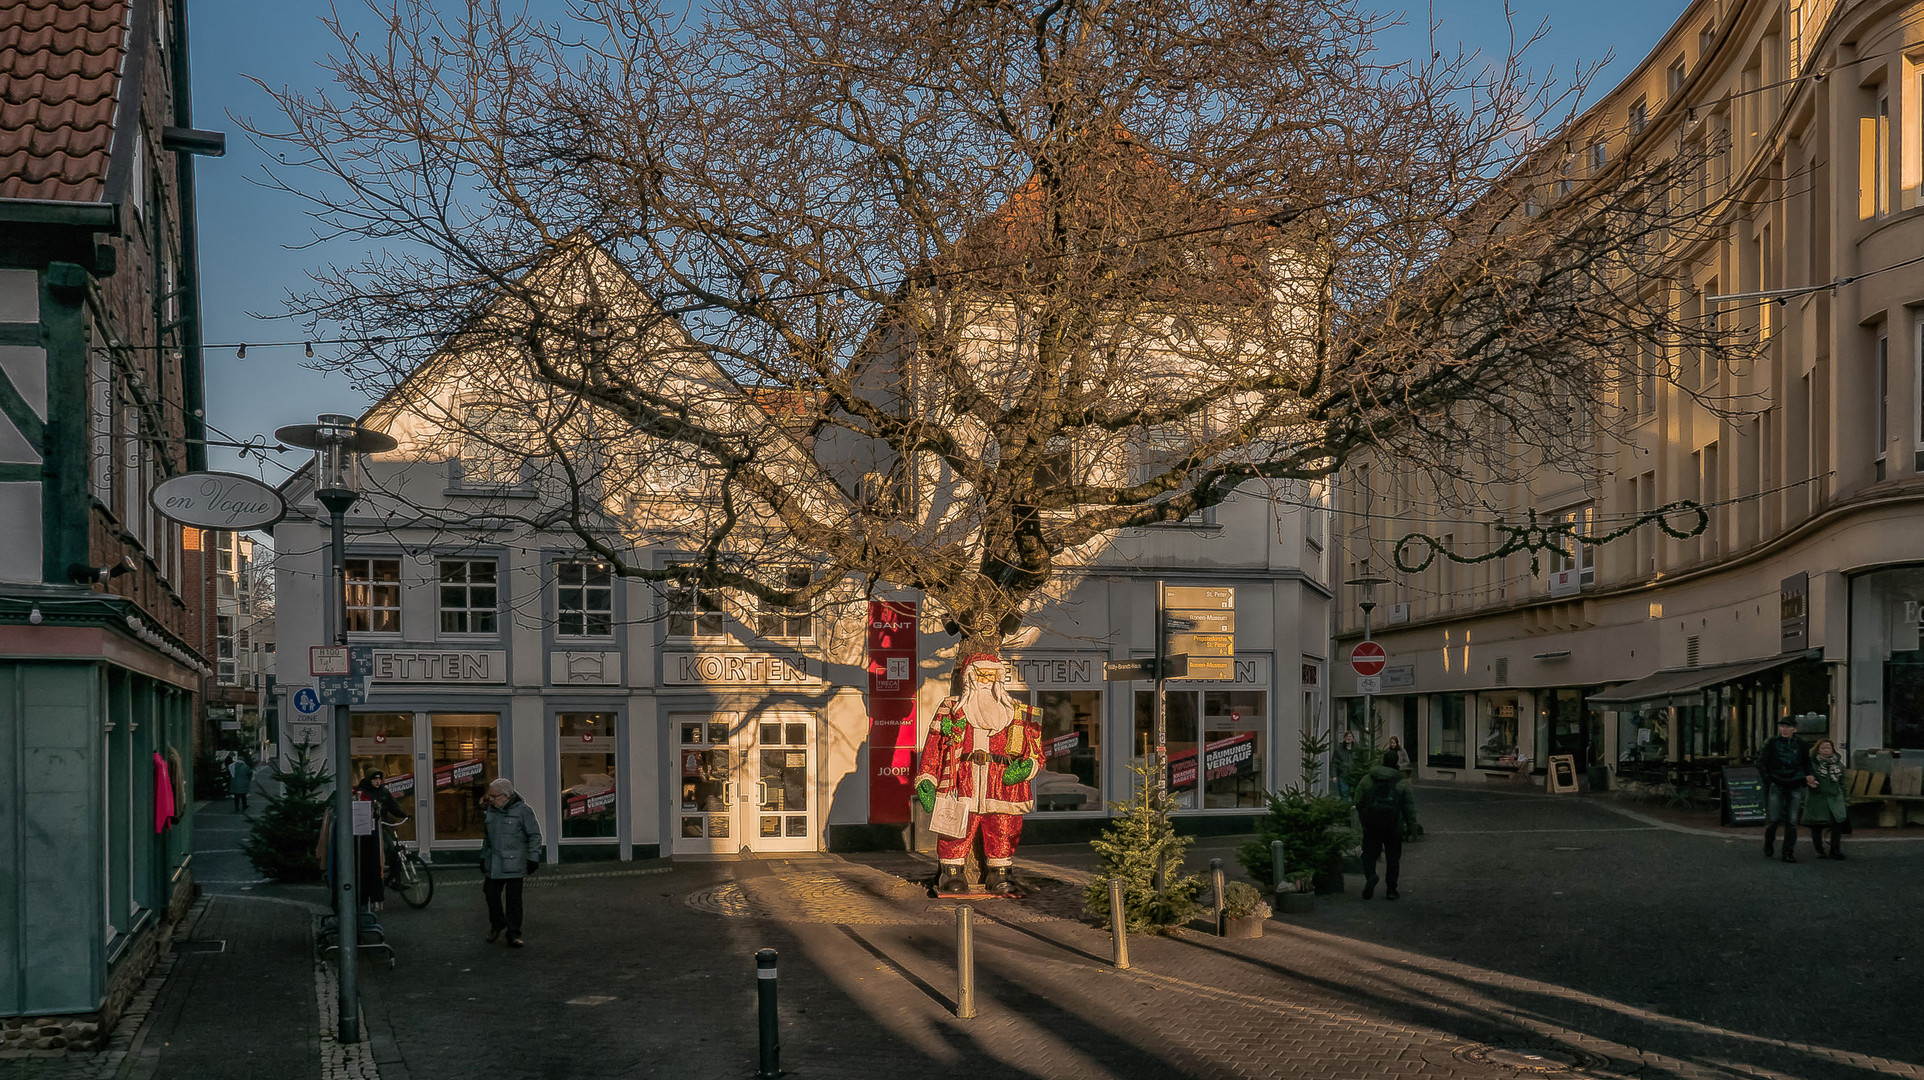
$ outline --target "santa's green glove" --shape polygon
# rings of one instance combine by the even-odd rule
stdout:
[[[1028,780],[1035,770],[1035,761],[1026,758],[1010,764],[1003,773],[1002,780],[1004,784],[1017,784]]]
[[[917,786],[914,793],[917,801],[925,812],[932,812],[934,807],[936,792],[935,784],[931,781],[924,779]]]

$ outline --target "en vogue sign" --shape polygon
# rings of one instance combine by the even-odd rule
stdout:
[[[263,528],[281,520],[286,513],[285,503],[275,489],[261,481],[243,475],[217,472],[194,472],[171,478],[155,486],[149,493],[150,504],[162,515],[181,524],[208,529],[234,531]]]
[[[731,652],[665,653],[663,663],[663,682],[667,685],[702,686],[772,685],[817,687],[823,684],[817,661],[759,653]]]

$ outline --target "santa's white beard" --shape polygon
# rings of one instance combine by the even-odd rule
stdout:
[[[985,685],[971,678],[964,687],[958,706],[968,725],[989,734],[1000,732],[1014,720],[1015,703],[999,681]]]

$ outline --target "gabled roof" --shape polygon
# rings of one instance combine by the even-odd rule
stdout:
[[[116,112],[125,64],[132,0],[0,0],[0,199],[41,200],[90,203],[105,201],[109,164],[114,146]]]

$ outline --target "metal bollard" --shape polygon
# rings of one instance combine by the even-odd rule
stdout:
[[[957,958],[958,990],[956,1016],[961,1019],[975,1018],[972,910],[968,905],[957,905]]]
[[[1214,926],[1217,936],[1223,936],[1226,932],[1224,909],[1224,877],[1221,858],[1213,858],[1210,862],[1210,866],[1213,890]]]
[[[756,954],[758,1011],[759,1017],[760,1068],[757,1074],[758,1080],[774,1080],[782,1075],[779,1064],[779,1034],[777,1014],[777,951],[772,949],[762,949]]]
[[[1112,878],[1109,883],[1109,892],[1114,941],[1114,966],[1119,969],[1129,968],[1126,922],[1126,913],[1123,906],[1122,885],[1119,879]]]
[[[1272,841],[1271,847],[1273,874],[1273,891],[1280,891],[1285,883],[1286,879],[1286,871],[1284,853],[1284,842],[1280,840]]]

